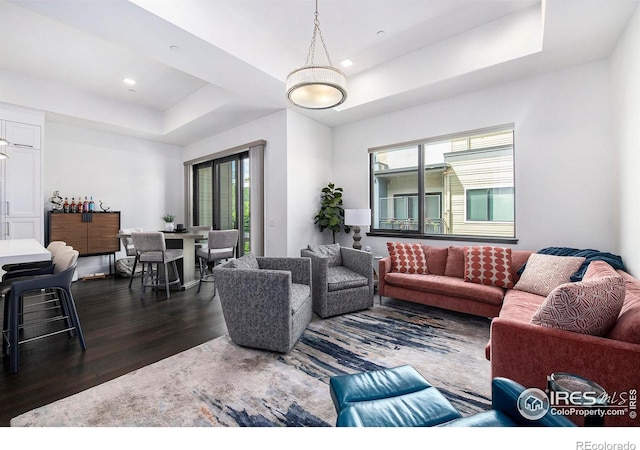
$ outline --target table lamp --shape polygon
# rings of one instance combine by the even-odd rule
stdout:
[[[361,238],[360,233],[360,226],[371,226],[371,209],[345,209],[345,225],[352,227],[354,230],[353,241],[354,239],[353,248],[359,250],[363,247],[360,242]]]

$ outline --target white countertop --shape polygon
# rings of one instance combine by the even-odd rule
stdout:
[[[51,253],[35,239],[12,239],[10,240],[0,240],[0,265],[10,263],[18,263],[27,262],[44,261],[51,260]]]

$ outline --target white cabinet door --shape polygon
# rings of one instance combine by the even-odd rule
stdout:
[[[10,121],[5,121],[5,139],[9,141],[13,145],[17,147],[40,149],[41,147],[41,131],[40,126]]]
[[[38,218],[6,218],[4,226],[5,235],[5,239],[19,239],[34,238],[42,242],[42,231],[43,227],[42,220],[39,216]]]
[[[4,212],[7,217],[42,217],[41,157],[41,151],[37,149],[17,147],[9,145],[6,150],[9,158],[4,160],[6,197],[5,198]]]

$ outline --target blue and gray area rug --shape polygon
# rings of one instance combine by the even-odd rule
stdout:
[[[490,408],[490,367],[484,356],[484,349],[489,337],[489,320],[388,300],[386,304],[365,311],[324,320],[313,321],[293,349],[285,355],[239,347],[224,336],[72,396],[18,416],[11,421],[12,426],[293,426],[325,427],[334,425],[336,416],[330,396],[328,383],[330,376],[409,364],[413,365],[428,381],[442,392],[464,416]]]

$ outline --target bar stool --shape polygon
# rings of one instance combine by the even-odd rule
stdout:
[[[183,249],[167,249],[163,232],[133,232],[131,235],[134,247],[136,249],[138,261],[142,264],[147,264],[143,277],[141,299],[144,299],[145,293],[147,287],[159,288],[163,283],[165,287],[167,298],[170,298],[170,285],[176,284],[181,286],[181,282],[177,266],[176,261],[183,258]],[[169,280],[169,266],[170,262],[175,276],[174,280]],[[161,273],[159,265],[163,265],[164,271]],[[153,264],[156,264],[156,271],[153,270]]]
[[[129,289],[132,285],[133,279],[136,275],[135,271],[138,263],[138,254],[133,244],[133,239],[129,236],[122,236],[120,239],[125,251],[126,257],[134,257],[134,262],[129,283]],[[141,228],[131,228],[129,229],[123,229],[119,230],[119,234],[130,234],[134,232],[141,232],[144,230]],[[144,270],[140,273],[141,281],[144,274]],[[141,267],[144,269],[144,265]]]
[[[200,279],[197,292],[199,293],[203,282],[214,282],[213,275],[206,272],[210,264],[214,265],[223,260],[227,260],[231,258],[235,258],[239,232],[236,228],[231,230],[211,230],[208,234],[208,238],[207,247],[197,249],[196,254],[199,259]]]
[[[79,251],[71,249],[60,252],[56,257],[56,263],[53,274],[12,278],[7,286],[9,289],[5,296],[3,327],[3,355],[9,355],[10,373],[18,372],[19,356],[19,345],[65,332],[74,337],[77,336],[82,350],[87,348],[71,290],[71,285],[77,263]],[[55,293],[55,297],[38,299],[34,302],[27,303],[27,298],[36,298],[40,296],[26,297],[27,293],[44,291]],[[63,323],[62,327],[55,327],[56,323]]]

